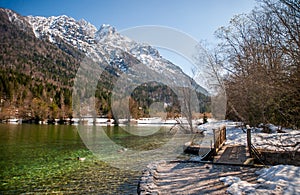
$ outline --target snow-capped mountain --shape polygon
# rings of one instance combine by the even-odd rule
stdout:
[[[112,54],[113,52],[116,56],[119,53],[114,51],[124,51],[131,54],[138,59],[141,63],[145,64],[157,72],[161,73],[166,70],[168,73],[179,74],[184,74],[179,67],[173,64],[169,61],[163,58],[156,49],[145,43],[138,43],[132,40],[127,37],[123,36],[115,30],[115,28],[109,25],[102,25],[98,31],[97,31],[95,36],[97,43],[101,45],[105,52]]]
[[[96,31],[97,31],[96,27],[82,19],[82,20],[77,21],[73,18],[63,15],[61,16],[53,16],[48,18],[44,17],[36,16],[35,17],[31,16],[26,17],[27,21],[31,24],[33,31],[36,37],[46,39],[55,44],[58,42],[57,37],[81,51],[85,52],[90,52],[94,49],[90,47],[95,43],[94,36]]]
[[[82,19],[78,21],[73,18],[64,15],[60,16],[43,17],[39,16],[29,16],[23,17],[10,10],[6,10],[11,22],[18,23],[18,26],[25,28],[25,27],[29,27],[37,38],[49,41],[50,42],[59,46],[62,42],[84,53],[88,57],[101,64],[108,64],[122,72],[126,72],[132,64],[126,61],[126,56],[130,55],[148,68],[156,73],[160,74],[168,80],[177,83],[181,81],[192,83],[193,86],[199,89],[199,86],[177,66],[162,57],[156,49],[145,43],[139,43],[132,40],[127,37],[122,35],[112,26],[104,23],[98,30],[95,26]],[[131,74],[136,74],[133,67]],[[115,74],[120,76],[120,72]]]
[[[36,37],[47,40],[55,44],[58,42],[58,38],[77,49],[85,53],[89,57],[90,57],[96,61],[100,61],[104,60],[109,64],[118,64],[119,68],[124,72],[128,68],[123,64],[122,53],[125,52],[131,55],[151,69],[159,73],[163,73],[168,77],[174,81],[178,80],[178,76],[188,78],[188,77],[180,68],[169,61],[161,57],[157,50],[149,45],[144,43],[138,43],[118,33],[116,29],[108,24],[103,24],[97,31],[96,27],[84,20],[77,21],[73,18],[64,15],[62,16],[43,17],[35,16],[29,16],[25,18],[32,27],[32,29]]]

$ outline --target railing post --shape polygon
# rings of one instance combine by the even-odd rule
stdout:
[[[216,130],[214,128],[213,131],[213,139],[214,149],[214,153],[217,153],[216,152],[216,136],[215,138],[216,134]],[[216,154],[214,154],[214,155],[215,155]]]
[[[252,153],[251,144],[251,129],[249,125],[246,125],[247,131],[247,145],[250,156],[253,157]]]
[[[225,126],[224,131],[224,139],[227,140],[227,130]]]
[[[222,128],[222,142],[226,141],[226,128],[224,125]]]
[[[222,131],[222,130],[219,126],[219,140],[218,149],[219,149],[222,142],[221,143],[222,139],[222,133],[221,135]]]

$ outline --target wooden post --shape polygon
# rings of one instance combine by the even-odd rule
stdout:
[[[219,141],[218,146],[218,150],[221,144],[222,138],[222,133],[221,135],[222,131],[222,130],[219,126],[218,130],[219,128],[219,134],[218,132],[219,136],[219,140],[218,143]]]
[[[216,130],[214,128],[213,130],[213,136],[214,134],[213,138],[214,150],[214,156],[216,153],[216,136],[215,138],[216,134]]]
[[[225,142],[227,140],[226,137],[226,127],[224,127],[224,136]]]
[[[251,129],[249,125],[246,125],[247,131],[247,145],[250,156],[253,157],[252,155],[251,146]]]

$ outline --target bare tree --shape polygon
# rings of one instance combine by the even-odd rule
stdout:
[[[232,19],[229,26],[220,28],[217,32],[217,36],[223,41],[219,46],[219,57],[222,67],[227,70],[228,75],[225,84],[228,101],[231,105],[231,109],[228,113],[233,113],[235,116],[238,111],[240,118],[244,118],[245,122],[255,125],[261,122],[288,123],[295,123],[295,111],[299,111],[299,106],[294,107],[295,103],[300,101],[296,96],[299,92],[299,11],[297,1],[288,0],[276,1],[269,1],[263,0],[261,8],[254,10],[250,14],[237,16]],[[297,86],[291,83],[297,83]]]
[[[224,83],[223,81],[224,77],[223,73],[224,71],[220,65],[220,61],[215,50],[212,51],[205,47],[201,44],[199,44],[198,52],[198,56],[196,56],[196,60],[198,64],[199,68],[198,72],[196,73],[194,78],[208,91],[207,95],[211,98],[210,110],[213,117],[217,119],[224,119],[226,111],[226,101],[227,101]]]
[[[196,101],[195,103],[197,96],[195,96],[194,89],[189,87],[181,87],[179,88],[178,89],[178,93],[180,94],[181,100],[181,114],[183,118],[179,117],[180,116],[176,117],[176,119],[181,128],[187,132],[194,133],[193,117],[193,112],[197,112],[196,107],[197,109]]]

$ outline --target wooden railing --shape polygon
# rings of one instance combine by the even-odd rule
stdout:
[[[217,153],[224,144],[226,140],[226,128],[227,127],[223,126],[217,129],[213,129],[214,137],[213,136],[214,140],[214,147],[213,147],[215,154]]]
[[[263,157],[259,151],[257,150],[253,144],[250,144],[250,153],[251,157],[254,157],[257,161],[263,165],[265,165],[263,158]]]
[[[255,147],[251,142],[251,129],[247,124],[247,144],[249,152],[251,157],[256,159],[257,161],[263,165],[265,165],[264,160],[263,161],[264,157],[261,154]]]

